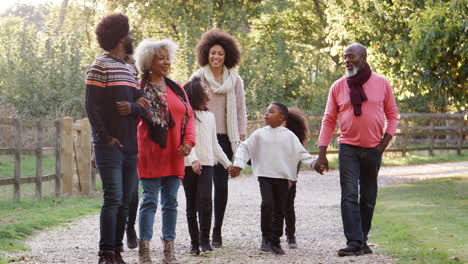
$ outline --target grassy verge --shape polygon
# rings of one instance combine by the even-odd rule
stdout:
[[[399,259],[399,263],[468,263],[468,209],[468,174],[459,177],[430,180],[408,184],[404,184],[383,189],[380,191],[374,219],[372,241],[382,246],[384,253],[389,254]],[[450,259],[450,257],[457,257],[459,261]]]
[[[384,153],[382,161],[382,166],[400,166],[419,165],[432,163],[453,162],[457,162],[468,161],[468,155],[458,155],[454,153],[447,151],[442,151],[433,156],[429,156],[424,153],[410,152],[407,153],[406,157],[402,157],[401,153]],[[329,161],[329,165],[331,169],[338,169],[338,154],[328,154],[327,157]]]
[[[35,231],[39,230],[59,224],[69,222],[79,216],[96,213],[98,212],[101,204],[101,199],[94,197],[74,197],[72,198],[62,198],[58,199],[52,198],[45,198],[41,201],[29,200],[22,200],[21,202],[7,201],[0,201],[0,251],[8,251],[25,250],[24,239]],[[0,263],[7,263],[12,260],[4,259],[0,254]]]
[[[14,157],[11,155],[0,155],[0,178],[10,178],[14,177]],[[36,160],[35,156],[31,155],[21,155],[21,173],[23,177],[35,176],[36,164]],[[55,172],[55,157],[51,156],[43,156],[43,174],[49,174]]]

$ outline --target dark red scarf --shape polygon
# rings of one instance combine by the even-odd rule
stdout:
[[[353,105],[354,109],[354,116],[360,116],[362,112],[361,113],[361,108],[362,102],[367,100],[367,98],[363,88],[363,84],[364,84],[371,78],[372,72],[368,63],[365,63],[364,67],[355,75],[346,79],[347,83],[350,88],[350,100]]]

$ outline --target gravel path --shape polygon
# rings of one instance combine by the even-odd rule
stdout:
[[[299,176],[296,200],[298,250],[289,250],[283,241],[286,256],[275,256],[270,253],[261,253],[258,249],[261,239],[260,226],[260,197],[258,183],[255,177],[245,176],[230,180],[229,200],[223,232],[223,248],[215,250],[211,256],[192,257],[187,255],[189,239],[185,217],[185,200],[183,188],[179,191],[179,202],[176,247],[177,255],[181,263],[293,263],[385,263],[394,263],[395,259],[381,254],[378,244],[373,246],[375,254],[357,257],[338,258],[335,251],[345,245],[339,209],[340,193],[338,171],[331,171],[323,176],[311,171],[302,171]],[[19,253],[9,256],[17,259],[19,263],[97,263],[98,215],[90,215],[71,223],[39,232],[25,243],[32,251]],[[380,187],[429,178],[444,177],[468,174],[468,162],[458,162],[415,166],[395,167],[385,167],[380,170],[379,181]],[[151,244],[153,260],[157,264],[162,254],[161,242],[156,238],[160,231],[160,210],[157,211],[155,226],[155,238]],[[127,250],[122,254],[127,263],[137,263],[137,250]]]

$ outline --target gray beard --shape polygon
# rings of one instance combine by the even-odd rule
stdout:
[[[346,75],[347,77],[351,77],[355,76],[358,72],[359,68],[358,67],[354,67],[354,65],[352,70],[347,70],[346,68]]]

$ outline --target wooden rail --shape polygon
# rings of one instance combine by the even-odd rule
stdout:
[[[14,155],[14,178],[4,178],[0,176],[0,186],[7,185],[13,185],[14,192],[13,199],[20,200],[21,195],[21,184],[35,183],[35,199],[41,199],[43,195],[42,182],[55,181],[55,186],[54,193],[57,197],[63,194],[73,194],[74,190],[74,177],[75,171],[78,176],[78,192],[81,194],[88,194],[94,189],[92,188],[90,159],[91,153],[91,137],[89,121],[86,118],[78,121],[74,125],[72,117],[64,117],[64,118],[52,121],[50,120],[40,120],[36,121],[15,119],[0,118],[0,125],[5,126],[13,126],[15,129],[15,143],[14,148],[4,148],[0,149],[0,155]],[[36,165],[35,176],[31,177],[26,177],[22,176],[21,165],[21,155],[26,154],[36,156]],[[36,137],[35,136],[36,144],[35,148],[24,148],[22,144],[23,131],[25,127],[35,129]],[[43,156],[55,156],[55,173],[46,175],[43,175]],[[44,147],[44,129],[51,129],[55,129],[53,135],[55,138],[54,147]]]
[[[21,184],[35,184],[35,197],[40,200],[43,195],[42,182],[55,181],[55,188],[54,193],[57,197],[63,194],[72,194],[77,193],[86,195],[95,191],[96,170],[90,167],[91,145],[90,125],[87,119],[78,120],[74,123],[72,118],[65,117],[58,120],[44,120],[36,121],[0,118],[0,126],[10,126],[15,128],[14,141],[14,148],[6,148],[0,149],[0,155],[14,155],[14,170],[12,178],[0,178],[0,186],[13,185],[13,198],[18,201],[21,196]],[[435,150],[456,150],[459,155],[468,147],[465,143],[465,138],[468,133],[467,114],[401,114],[396,134],[392,140],[393,144],[386,152],[399,152],[405,155],[411,151],[426,151],[433,156]],[[22,177],[21,164],[21,157],[25,154],[34,155],[36,159],[36,168],[35,175],[31,177]],[[316,141],[319,135],[322,116],[308,116],[310,131],[309,138]],[[22,144],[22,139],[24,132],[24,128],[31,128],[36,130],[36,146],[25,148]],[[55,156],[55,173],[43,175],[43,156]],[[54,146],[44,146],[45,129],[54,130]],[[264,120],[248,121],[248,131],[250,132],[264,125]],[[333,143],[329,149],[328,153],[337,153],[338,149],[333,149],[339,134],[335,132]],[[428,145],[423,147],[418,144],[411,145],[414,140],[428,140]],[[310,148],[311,154],[318,154],[317,147]],[[437,143],[442,139],[447,143],[443,146]],[[445,122],[444,127],[440,122]]]
[[[395,142],[397,139],[402,142],[397,147],[395,143],[385,152],[400,152],[404,156],[411,151],[428,151],[429,155],[434,155],[434,150],[456,150],[460,156],[463,149],[468,149],[468,147],[465,143],[465,138],[468,133],[468,126],[466,126],[467,118],[467,114],[433,114],[412,113],[408,114],[400,114],[398,128],[392,141]],[[309,140],[317,140],[319,136],[322,116],[307,116],[310,128]],[[436,139],[441,136],[456,136],[456,144],[443,146],[436,146]],[[409,146],[411,142],[417,137],[429,138],[429,143],[427,147],[413,147]],[[265,124],[263,120],[248,121],[248,128],[249,134]],[[435,125],[438,120],[452,121],[453,125],[447,126]],[[334,142],[340,136],[338,128],[336,132],[333,136]],[[318,154],[318,149],[314,147],[309,151],[313,154]],[[337,149],[329,148],[328,153],[338,153]],[[419,125],[416,123],[426,121],[427,125]]]

